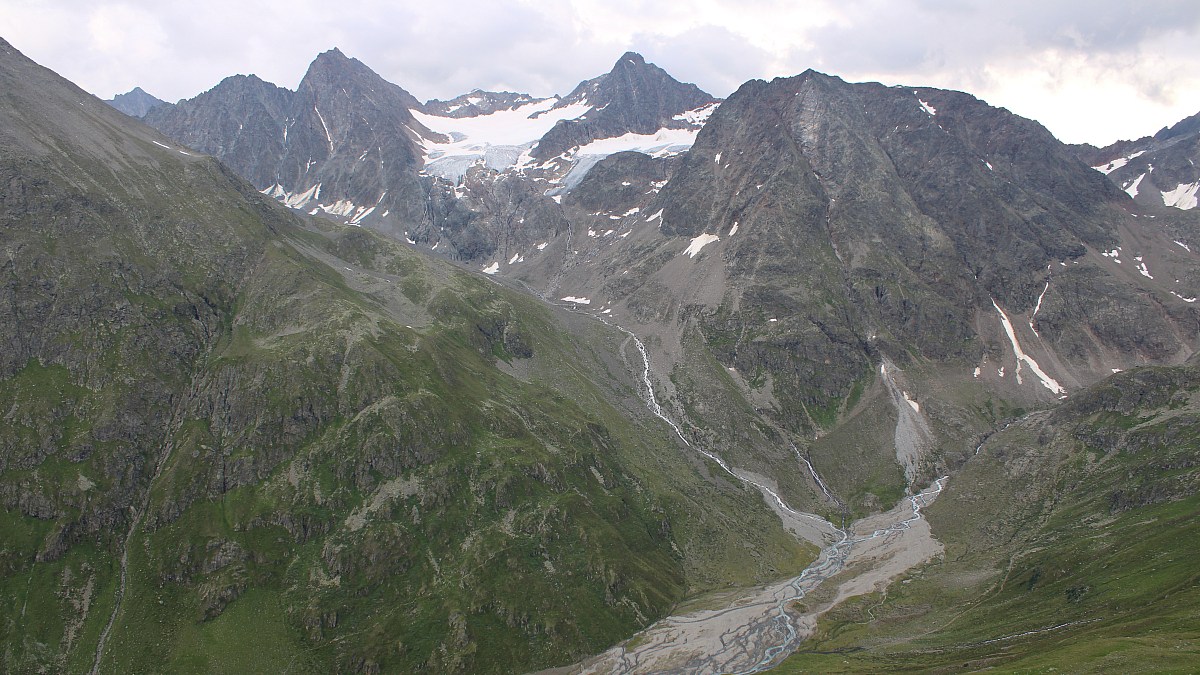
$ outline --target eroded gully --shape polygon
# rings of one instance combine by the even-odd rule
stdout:
[[[766,479],[729,465],[722,457],[691,442],[658,401],[653,385],[650,359],[643,341],[630,330],[591,312],[582,312],[624,333],[635,347],[641,360],[641,398],[651,413],[668,425],[685,446],[713,462],[734,478],[760,491],[788,530],[799,538],[825,546],[816,560],[796,577],[780,582],[750,589],[724,601],[721,608],[700,610],[664,618],[641,632],[634,638],[577,666],[578,673],[759,673],[779,664],[811,633],[820,614],[845,598],[875,590],[899,574],[935,556],[942,549],[930,533],[920,511],[940,495],[947,478],[939,478],[925,490],[905,498],[890,511],[862,519],[843,529],[819,516],[792,509]],[[831,597],[823,600],[817,606],[800,609],[795,605],[836,574],[840,575]],[[835,499],[810,463],[796,452],[827,499]]]

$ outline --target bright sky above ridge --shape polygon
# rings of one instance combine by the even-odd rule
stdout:
[[[398,2],[394,0],[209,0],[199,3],[170,0],[0,0],[0,34],[30,57],[105,99],[138,86],[168,101],[193,97],[232,73],[252,74],[293,90],[316,54],[336,46],[421,99],[448,98],[475,88],[518,91],[541,96],[567,93],[581,80],[606,72],[625,50],[637,51],[676,77],[724,98],[747,79],[794,75],[809,67],[850,80],[959,89],[1043,123],[1063,141],[1101,144],[1146,135],[1200,111],[1200,4],[1193,0],[827,0],[696,0],[686,3],[634,0]]]

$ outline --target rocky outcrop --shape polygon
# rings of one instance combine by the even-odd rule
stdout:
[[[661,129],[684,129],[693,126],[682,114],[718,102],[715,98],[691,84],[680,83],[659,67],[648,63],[638,54],[629,51],[619,59],[609,73],[580,83],[572,92],[559,101],[556,108],[584,102],[592,106],[592,110],[580,118],[560,121],[541,139],[531,154],[537,159],[546,160],[557,156],[573,147],[584,145],[593,140],[620,136],[626,133],[653,134]]]

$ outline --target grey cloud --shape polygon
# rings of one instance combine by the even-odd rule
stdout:
[[[725,97],[747,80],[767,76],[773,58],[769,53],[723,27],[709,25],[696,28],[668,38],[646,34],[635,36],[634,47],[650,61],[655,63],[681,81],[694,83],[715,96]]]
[[[813,59],[832,69],[904,74],[923,69],[967,69],[983,65],[999,57],[1048,48],[1093,57],[1136,50],[1168,34],[1195,32],[1200,26],[1200,17],[1193,0],[1167,0],[1159,2],[1132,3],[1127,0],[1027,0],[955,2],[948,0],[909,0],[882,3],[860,0],[838,4],[846,20],[809,33],[811,46],[793,53],[791,60]]]

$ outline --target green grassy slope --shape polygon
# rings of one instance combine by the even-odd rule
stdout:
[[[950,483],[928,514],[935,533],[946,546],[945,555],[878,594],[863,596],[828,613],[816,634],[778,672],[877,672],[881,670],[963,671],[990,668],[1005,672],[1181,672],[1193,669],[1200,656],[1200,573],[1193,560],[1200,543],[1200,525],[1194,517],[1200,507],[1200,369],[1187,367],[1147,368],[1121,373],[1076,396],[1054,412],[1032,415],[992,438]]]

